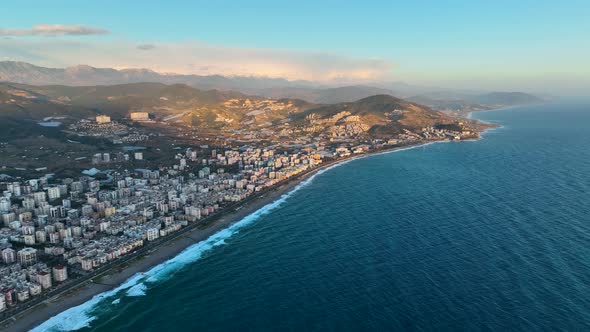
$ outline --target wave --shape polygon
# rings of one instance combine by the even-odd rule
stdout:
[[[49,331],[69,331],[78,330],[85,327],[89,327],[91,322],[97,318],[89,314],[90,310],[97,306],[101,302],[105,299],[113,297],[121,291],[131,287],[136,284],[140,279],[141,275],[134,275],[124,282],[124,283],[112,290],[96,295],[88,301],[80,305],[71,308],[51,318],[42,324],[31,330],[36,332]]]
[[[373,156],[413,149],[422,146],[433,144],[438,142],[432,142],[424,144],[368,155],[361,156],[343,161],[322,169],[300,183],[291,190],[272,202],[259,209],[226,228],[217,232],[206,239],[188,247],[174,257],[153,267],[144,273],[138,273],[132,276],[119,286],[112,290],[98,294],[88,301],[52,317],[31,331],[35,332],[48,331],[73,331],[88,327],[97,317],[94,312],[100,304],[106,301],[110,305],[120,303],[121,297],[127,296],[132,297],[145,296],[151,284],[164,281],[170,278],[173,274],[189,264],[199,260],[203,254],[216,247],[226,244],[226,240],[238,233],[243,228],[251,224],[278,207],[296,192],[311,183],[318,176],[330,170],[353,161]]]
[[[35,332],[48,331],[75,331],[86,327],[90,327],[90,323],[97,318],[93,313],[97,306],[108,299],[110,304],[116,304],[120,302],[120,297],[125,296],[133,297],[146,295],[149,284],[166,280],[175,272],[187,265],[200,259],[204,253],[217,246],[224,245],[226,240],[239,232],[239,230],[249,225],[278,207],[288,199],[291,195],[312,182],[320,174],[351,161],[346,161],[320,170],[294,187],[291,191],[284,194],[278,199],[266,205],[225,229],[214,234],[205,240],[190,246],[174,257],[152,268],[144,273],[138,273],[127,279],[124,283],[112,290],[98,294],[88,301],[80,305],[71,308],[53,317],[31,330]],[[119,297],[113,300],[114,297]]]
[[[126,295],[129,296],[134,297],[147,295],[146,294],[147,287],[145,283],[140,283],[138,284],[133,286],[127,290]]]

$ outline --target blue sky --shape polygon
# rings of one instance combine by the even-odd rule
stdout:
[[[84,63],[100,66],[129,67],[135,63],[162,71],[208,73],[286,76],[291,79],[336,80],[346,81],[399,80],[413,83],[467,87],[478,83],[483,89],[500,87],[545,90],[556,88],[573,89],[587,88],[590,72],[590,1],[532,1],[528,0],[508,1],[317,1],[102,1],[21,1],[3,3],[0,15],[0,29],[4,29],[4,40],[0,42],[0,58],[39,62],[39,64],[60,66]],[[84,35],[28,36],[24,31],[43,24],[89,27],[108,30],[108,33]],[[151,44],[153,56],[147,56],[148,52],[127,51],[126,45]],[[174,54],[173,63],[160,63],[156,59],[167,58],[166,51]],[[246,57],[250,59],[239,66],[234,65]],[[69,55],[59,55],[60,48]]]

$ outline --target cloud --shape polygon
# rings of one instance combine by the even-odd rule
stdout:
[[[140,50],[151,50],[156,48],[156,46],[152,44],[141,44],[136,47],[136,48]]]
[[[196,74],[201,75],[250,76],[281,78],[325,82],[354,83],[390,79],[394,67],[392,62],[382,59],[363,58],[342,56],[326,52],[310,52],[287,50],[217,46],[196,41],[168,43],[158,43],[156,48],[153,44],[140,44],[124,41],[93,41],[58,38],[53,39],[37,38],[15,38],[8,40],[0,40],[0,53],[14,60],[31,62],[38,65],[53,67],[64,67],[82,63],[97,67],[126,68],[147,68],[164,73]]]
[[[109,33],[108,30],[99,28],[77,25],[70,25],[53,24],[49,25],[38,25],[34,26],[30,29],[0,29],[0,36],[57,36],[72,35],[76,36],[89,35],[100,35]]]

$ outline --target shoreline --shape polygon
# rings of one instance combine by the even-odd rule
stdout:
[[[290,179],[265,193],[246,202],[233,209],[223,212],[204,227],[196,227],[179,236],[159,245],[146,254],[138,256],[129,262],[121,264],[95,277],[101,282],[87,282],[44,301],[2,322],[0,328],[21,331],[30,330],[65,311],[83,304],[89,301],[95,297],[119,287],[135,275],[145,272],[156,266],[161,264],[176,256],[191,246],[204,241],[264,207],[278,200],[284,195],[290,192],[303,182],[322,172],[354,160],[421,147],[436,143],[451,142],[446,140],[423,142],[374,151],[366,154],[356,155],[324,164],[296,177]]]

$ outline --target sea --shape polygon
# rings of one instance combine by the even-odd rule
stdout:
[[[318,173],[276,201],[203,242],[197,243],[172,259],[79,306],[70,309],[38,326],[34,331],[300,331],[304,330],[359,331],[480,331],[503,330],[566,331],[590,330],[590,103],[563,102],[474,113],[474,117],[500,126],[485,132],[482,140],[438,143],[352,160]]]

